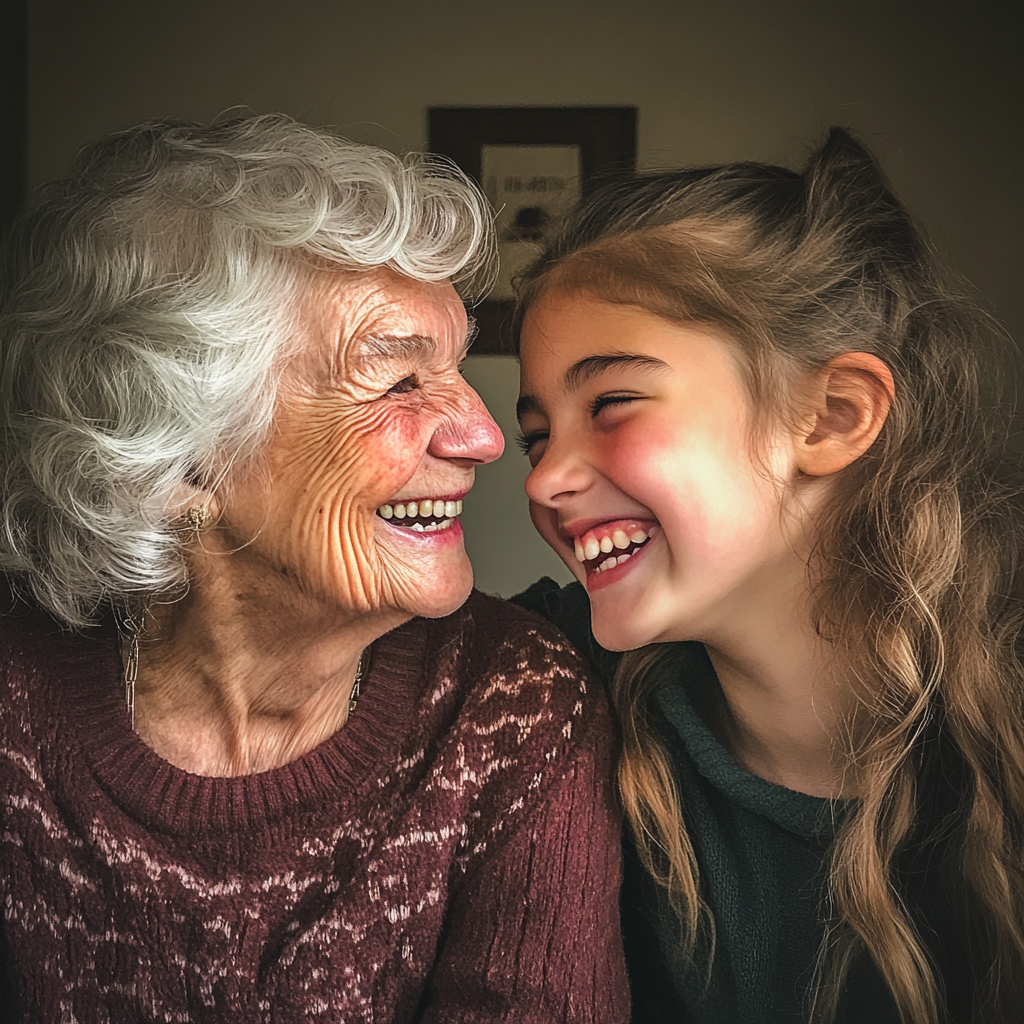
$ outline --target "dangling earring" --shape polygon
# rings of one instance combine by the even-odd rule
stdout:
[[[192,506],[187,510],[186,517],[190,525],[196,532],[200,532],[206,525],[210,517],[210,513],[208,507],[204,505],[202,506]]]
[[[125,704],[132,730],[135,730],[135,693],[139,660],[139,641],[144,625],[145,611],[137,618],[130,612],[124,611],[122,627],[123,640],[127,642],[127,652],[125,656],[124,685]]]
[[[368,661],[369,646],[361,652],[357,666],[349,700],[349,715],[355,712],[359,701],[361,684]]]

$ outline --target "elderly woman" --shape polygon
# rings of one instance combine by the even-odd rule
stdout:
[[[458,517],[478,466],[501,454],[501,433],[458,371],[471,336],[460,295],[486,279],[494,256],[487,212],[473,187],[450,168],[343,142],[276,116],[213,125],[149,124],[85,150],[69,179],[49,187],[12,236],[6,261],[0,338],[3,476],[0,565],[9,583],[0,618],[0,967],[0,1017],[28,1021],[617,1021],[629,1014],[617,922],[618,828],[608,784],[612,735],[601,697],[560,635],[527,613],[474,593]]]

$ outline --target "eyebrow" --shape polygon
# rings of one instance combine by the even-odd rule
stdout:
[[[670,369],[669,365],[662,360],[650,356],[621,352],[586,357],[576,362],[564,374],[564,384],[567,391],[572,392],[577,390],[590,380],[611,369],[623,367],[661,371]],[[520,419],[528,413],[544,414],[540,404],[532,395],[524,395],[519,398],[516,405],[517,418]]]
[[[367,334],[361,341],[359,355],[364,358],[376,358],[395,359],[409,356],[421,351],[436,349],[437,341],[431,336],[415,334],[404,335],[386,334]],[[468,351],[477,333],[477,322],[470,316],[467,332],[463,344],[463,356]]]
[[[524,416],[529,413],[544,414],[537,401],[532,395],[524,395],[517,400],[516,407],[516,412],[517,420],[521,422]]]
[[[405,335],[383,334],[369,334],[361,338],[358,355],[365,358],[401,358],[435,346],[434,340],[428,336],[415,334]]]
[[[661,371],[669,369],[668,363],[654,357],[632,353],[618,352],[605,355],[596,355],[583,358],[572,365],[564,374],[565,389],[570,392],[577,390],[595,377],[611,369],[623,367]]]

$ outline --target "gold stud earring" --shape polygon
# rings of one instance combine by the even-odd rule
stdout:
[[[197,532],[201,531],[206,525],[210,517],[209,509],[205,506],[193,506],[188,509],[186,517],[191,527]]]

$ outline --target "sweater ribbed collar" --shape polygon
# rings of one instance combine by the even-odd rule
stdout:
[[[43,677],[53,681],[49,699],[67,712],[56,716],[64,741],[80,750],[98,783],[121,809],[148,830],[175,836],[189,835],[210,838],[235,834],[267,837],[269,825],[335,805],[351,802],[377,781],[383,766],[396,763],[401,745],[414,721],[415,708],[424,685],[424,662],[429,623],[418,618],[376,641],[357,711],[344,727],[316,748],[284,766],[258,774],[230,778],[201,776],[179,769],[161,758],[131,730],[123,700],[122,665],[116,637],[108,629],[104,635],[60,635],[47,649]]]

